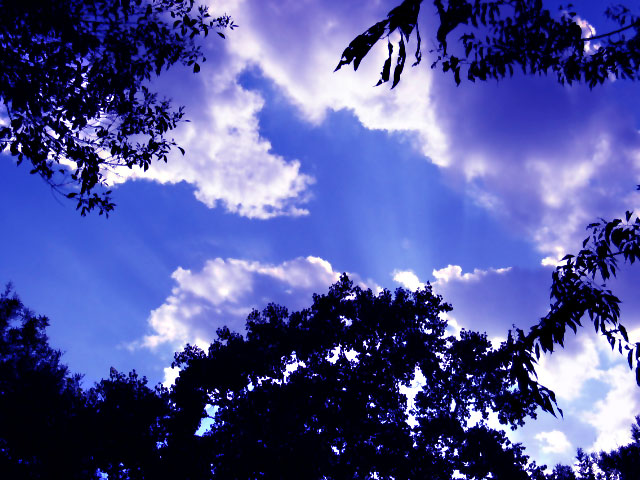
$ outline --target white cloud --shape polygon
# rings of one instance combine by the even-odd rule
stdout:
[[[609,388],[605,398],[596,402],[592,410],[584,413],[584,420],[597,430],[596,440],[589,450],[598,451],[602,450],[608,451],[629,443],[631,439],[630,428],[640,408],[640,397],[633,373],[627,365],[619,365],[601,372],[601,379]]]
[[[169,389],[175,382],[180,373],[180,369],[175,367],[166,367],[163,369],[164,375],[164,379],[163,377],[162,385]]]
[[[466,282],[478,280],[488,274],[502,274],[510,271],[510,267],[484,270],[476,269],[472,272],[462,273],[462,269],[459,265],[449,265],[441,269],[434,269],[432,273],[438,284],[445,283],[452,281]]]
[[[584,394],[587,381],[601,378],[602,372],[599,368],[600,362],[595,340],[599,339],[586,335],[581,335],[577,338],[572,338],[573,332],[569,331],[567,335],[566,345],[573,348],[558,348],[553,354],[542,356],[536,369],[540,383],[554,391],[560,401],[571,402],[578,399],[580,395]]]
[[[421,282],[418,277],[413,271],[409,270],[404,271],[398,270],[394,270],[393,274],[393,280],[401,285],[405,288],[409,290],[414,291],[425,286],[425,283]]]
[[[205,348],[214,339],[217,328],[227,325],[233,330],[243,332],[245,319],[252,309],[262,309],[270,302],[280,303],[290,309],[307,307],[311,302],[312,294],[324,291],[339,278],[339,273],[334,271],[329,263],[321,258],[309,256],[305,258],[301,257],[275,265],[236,259],[225,259],[217,258],[207,261],[200,272],[179,268],[171,275],[177,284],[163,304],[151,312],[148,321],[151,333],[132,346],[154,348],[166,343],[176,348],[189,342]]]
[[[473,272],[462,273],[462,267],[450,264],[440,269],[433,269],[432,274],[435,279],[434,285],[450,282],[467,282],[476,281],[489,274],[503,274],[510,271],[512,267],[498,268],[491,268],[484,270],[475,268]],[[409,290],[414,290],[424,287],[425,285],[412,270],[394,270],[393,275],[393,280]]]
[[[570,450],[572,446],[564,433],[558,430],[553,430],[546,432],[541,432],[535,435],[535,439],[539,441],[541,445],[541,450],[546,453],[564,453]]]
[[[208,53],[209,60],[203,64],[200,74],[193,76],[183,70],[180,83],[164,85],[162,91],[172,96],[177,105],[185,105],[189,123],[181,123],[173,133],[177,143],[186,149],[186,156],[173,151],[167,163],[155,163],[145,172],[138,168],[107,172],[108,183],[116,184],[135,179],[155,181],[162,184],[188,183],[194,186],[196,198],[210,208],[222,206],[228,211],[245,217],[263,219],[284,215],[304,215],[308,213],[302,206],[309,197],[308,189],[314,178],[302,172],[300,161],[293,159],[286,159],[273,151],[271,143],[261,135],[258,116],[264,105],[264,100],[259,93],[245,89],[240,84],[240,75],[250,67],[250,63],[230,52],[229,41],[237,36],[235,31],[224,41],[214,39],[206,46],[217,49]],[[169,81],[174,72],[168,72],[164,80]],[[182,84],[185,78],[189,83]]]
[[[386,53],[385,45],[377,45],[354,73],[348,66],[333,74],[342,51],[356,35],[384,16],[397,2],[282,2],[278,0],[234,0],[215,5],[218,9],[231,12],[240,26],[225,42],[229,55],[245,65],[258,67],[299,110],[301,117],[312,123],[320,123],[330,111],[349,110],[369,129],[401,133],[412,146],[442,168],[449,181],[520,234],[532,239],[548,264],[553,264],[555,258],[578,248],[586,224],[599,216],[620,215],[636,201],[628,177],[640,174],[640,139],[627,112],[609,102],[605,88],[590,92],[581,88],[562,88],[551,78],[512,78],[495,85],[491,83],[464,84],[457,88],[451,77],[429,70],[429,57],[418,68],[407,68],[398,87],[391,91],[385,86],[373,88]],[[303,191],[302,182],[290,184],[288,198],[295,198]],[[425,4],[422,21],[431,22],[430,6]]]
[[[595,27],[586,20],[576,16],[575,21],[580,27],[582,31],[582,37],[587,38],[596,36],[596,31]],[[600,44],[597,42],[585,42],[584,50],[588,54],[592,54],[596,52],[600,48]]]

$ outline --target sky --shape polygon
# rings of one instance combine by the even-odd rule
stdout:
[[[223,40],[214,35],[205,46],[207,59],[198,75],[179,68],[162,75],[153,85],[186,109],[188,120],[175,131],[175,139],[188,151],[142,172],[126,169],[110,175],[117,207],[108,219],[94,215],[82,218],[71,203],[55,195],[44,182],[6,155],[0,156],[0,280],[10,282],[28,307],[51,318],[50,339],[72,371],[84,374],[87,386],[109,374],[109,367],[146,374],[151,383],[172,382],[171,355],[189,342],[206,347],[222,324],[241,332],[248,312],[274,301],[294,310],[310,305],[313,292],[324,293],[343,271],[370,289],[416,288],[428,282],[454,307],[448,318],[453,327],[483,331],[498,342],[512,325],[527,329],[548,311],[553,266],[566,253],[579,251],[586,225],[600,217],[615,218],[639,206],[636,184],[640,182],[640,85],[616,80],[597,88],[559,86],[553,78],[516,76],[505,81],[455,85],[452,77],[431,69],[428,53],[420,66],[406,69],[397,88],[374,87],[387,51],[384,45],[374,49],[356,72],[349,68],[333,72],[347,43],[391,10],[394,1],[229,0],[212,4],[215,13],[230,13],[238,27]],[[556,392],[564,419],[544,414],[509,436],[523,443],[536,463],[571,462],[577,448],[610,449],[630,441],[630,426],[640,409],[640,391],[625,361],[587,326],[565,348],[540,362],[540,381]],[[640,339],[639,271],[624,268],[611,287],[622,298],[622,322]],[[597,31],[602,28],[601,1],[581,2],[584,21]],[[421,19],[426,52],[434,19],[427,1]]]

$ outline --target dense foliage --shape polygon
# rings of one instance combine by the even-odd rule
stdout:
[[[19,164],[26,160],[31,164],[31,173],[38,174],[57,191],[77,201],[77,207],[83,215],[95,208],[101,213],[109,213],[114,205],[104,181],[104,171],[124,166],[147,169],[153,161],[166,161],[168,152],[176,143],[166,136],[183,117],[184,112],[149,88],[149,79],[176,64],[192,66],[194,73],[200,70],[199,62],[205,60],[195,38],[213,32],[233,24],[228,16],[212,18],[205,6],[195,6],[194,0],[38,0],[27,2],[0,2],[0,99],[4,108],[0,125],[0,151],[6,150],[16,157]]]
[[[8,288],[0,297],[0,470],[6,478],[27,479],[61,478],[70,479],[272,479],[391,478],[545,480],[635,480],[640,457],[640,416],[632,429],[633,442],[609,453],[589,454],[579,450],[575,466],[557,465],[550,474],[529,460],[521,445],[511,443],[502,432],[487,426],[487,415],[494,411],[505,425],[519,426],[527,416],[535,417],[535,401],[513,388],[509,372],[511,349],[505,344],[495,350],[484,335],[463,330],[458,338],[448,336],[442,314],[451,308],[428,288],[412,293],[399,289],[395,294],[358,289],[345,276],[324,295],[316,295],[311,308],[289,314],[285,308],[274,305],[248,316],[246,337],[223,328],[207,353],[189,346],[175,358],[182,371],[171,391],[159,386],[151,389],[134,371],[127,376],[112,369],[109,377],[87,390],[80,388],[80,376],[70,374],[60,359],[61,353],[49,346],[46,334],[47,318],[32,314]]]
[[[23,480],[50,479],[86,480],[103,478],[100,472],[107,474],[109,479],[161,478],[163,450],[158,447],[164,444],[166,435],[163,425],[170,412],[168,392],[160,387],[152,389],[146,386],[146,379],[138,377],[134,372],[126,376],[112,370],[110,377],[86,392],[80,388],[80,376],[70,374],[67,366],[60,362],[61,352],[50,347],[45,330],[48,324],[47,317],[33,315],[8,287],[0,297],[0,470],[2,478]]]
[[[485,422],[490,412],[496,412],[503,423],[517,426],[528,416],[535,416],[535,402],[512,387],[510,379],[510,351],[506,344],[494,350],[484,334],[463,331],[458,339],[446,335],[446,323],[440,316],[451,308],[427,288],[413,293],[400,289],[377,294],[355,287],[345,276],[324,295],[315,295],[311,308],[290,314],[283,308],[272,304],[261,313],[255,311],[248,319],[246,337],[222,328],[207,354],[193,346],[176,356],[176,365],[182,367],[174,392],[174,400],[185,416],[183,423],[197,426],[207,406],[215,411],[213,423],[202,439],[203,449],[214,453],[205,460],[212,463],[213,478],[312,478],[451,479],[456,472],[469,479],[509,479],[542,478],[539,467],[528,463],[521,446],[511,444],[502,431],[493,430]],[[405,388],[414,387],[415,402],[409,403]]]

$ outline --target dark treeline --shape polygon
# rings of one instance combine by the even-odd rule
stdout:
[[[81,376],[71,373],[61,360],[61,352],[49,346],[46,334],[48,319],[30,312],[9,287],[0,298],[0,470],[7,479],[161,479],[301,479],[438,479],[629,480],[637,478],[634,467],[640,463],[640,427],[633,425],[633,442],[614,451],[587,455],[579,449],[576,469],[558,464],[550,475],[528,458],[521,444],[512,444],[502,431],[493,429],[485,422],[493,411],[503,424],[516,428],[528,418],[535,418],[536,404],[532,397],[518,390],[510,376],[512,352],[508,341],[494,348],[484,334],[463,330],[458,338],[448,335],[441,314],[452,308],[428,287],[413,293],[402,289],[375,294],[354,286],[345,275],[324,295],[315,295],[311,308],[291,313],[276,304],[248,316],[245,336],[222,328],[206,353],[192,345],[176,355],[174,365],[182,369],[173,388],[151,387],[134,372],[126,375],[112,369],[108,378],[85,390],[80,386]],[[411,403],[403,387],[413,384],[416,394]],[[196,434],[207,416],[212,421],[201,436]]]

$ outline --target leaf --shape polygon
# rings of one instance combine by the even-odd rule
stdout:
[[[626,328],[623,325],[619,324],[619,329],[622,336],[623,336],[624,340],[628,342],[629,340]]]
[[[371,27],[362,34],[357,36],[342,53],[341,59],[334,72],[340,69],[343,65],[347,65],[353,62],[354,70],[357,70],[362,60],[367,54],[376,42],[382,37],[389,22],[388,18],[387,20],[382,20]]]
[[[394,74],[393,83],[391,89],[392,89],[399,83],[401,74],[403,70],[405,63],[406,57],[405,44],[402,36],[399,43],[399,51],[396,66],[394,70]]]
[[[389,80],[391,63],[392,58],[393,46],[389,41],[388,46],[388,52],[389,52],[387,60],[384,63],[380,78],[376,86],[378,86],[388,81]]]

